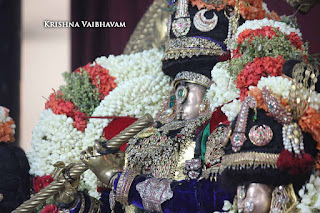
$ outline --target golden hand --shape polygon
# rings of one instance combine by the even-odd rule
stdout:
[[[74,165],[72,164],[71,164],[67,166],[62,162],[60,161],[54,164],[55,168],[54,172],[52,173],[52,177],[56,180],[60,178],[61,176],[65,177],[66,180],[64,184],[64,188],[56,194],[54,195],[54,199],[57,203],[62,204],[70,204],[75,201],[78,197],[77,189],[79,184],[79,178],[75,180],[69,180],[68,175],[70,168]]]
[[[99,141],[96,141],[93,147],[89,147],[84,151],[81,152],[81,156],[80,157],[84,164],[86,164],[90,170],[94,173],[101,182],[105,184],[111,188],[113,181],[112,181],[115,177],[115,173],[116,173],[122,170],[124,165],[124,153],[120,152],[114,153],[116,154],[111,154],[101,155],[100,153],[104,151],[104,149],[101,145]]]

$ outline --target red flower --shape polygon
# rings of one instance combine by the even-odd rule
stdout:
[[[73,121],[73,126],[80,131],[84,132],[85,129],[87,125],[87,117],[85,113],[79,111],[75,111],[74,114],[73,118],[74,122]]]
[[[254,61],[247,64],[237,77],[236,82],[237,88],[240,89],[240,99],[243,101],[247,95],[247,94],[249,90],[249,86],[256,86],[258,82],[261,78],[262,76],[266,77],[267,76],[278,76],[282,75],[282,68],[285,61],[282,57],[283,56],[276,57],[278,58],[269,57],[255,58]]]
[[[55,205],[48,205],[50,204],[46,205],[44,209],[42,209],[41,213],[58,213],[59,211],[58,207]]]
[[[46,109],[50,108],[55,114],[63,114],[67,116],[72,118],[74,120],[73,125],[78,130],[83,132],[85,129],[87,125],[87,118],[86,114],[82,112],[70,101],[66,101],[61,98],[62,94],[59,90],[57,93],[55,92],[51,94],[48,101],[46,102],[45,107]]]
[[[41,177],[40,176],[36,177],[33,177],[33,191],[34,189],[35,193],[37,193],[42,189],[49,185],[53,180],[54,179],[50,176],[52,175],[46,175]]]
[[[290,35],[286,36],[287,38],[288,39],[289,39],[292,45],[298,49],[301,49],[303,44],[302,40],[301,39],[295,32],[291,32]]]
[[[88,63],[86,66],[79,68],[74,72],[81,72],[85,71],[90,75],[90,79],[93,85],[95,85],[100,94],[100,99],[103,100],[105,96],[107,96],[109,93],[111,91],[117,86],[114,80],[115,80],[115,77],[111,76],[110,77],[109,71],[96,63],[92,66],[91,67],[91,63]]]
[[[264,26],[264,27],[257,29],[253,30],[251,29],[247,29],[240,33],[237,39],[238,43],[240,44],[246,39],[248,39],[249,43],[256,37],[262,36],[271,39],[275,36],[277,36],[277,34],[273,27],[269,26]]]

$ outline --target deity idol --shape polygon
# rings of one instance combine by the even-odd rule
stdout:
[[[182,0],[177,2],[176,12],[170,17],[168,27],[170,40],[165,44],[165,54],[163,60],[163,72],[172,78],[172,91],[167,97],[157,115],[155,123],[137,134],[134,138],[129,141],[125,154],[106,149],[99,141],[81,154],[82,160],[95,174],[104,185],[106,190],[102,191],[100,202],[90,197],[85,193],[76,191],[77,181],[68,176],[68,167],[64,171],[64,176],[71,182],[65,184],[65,189],[57,194],[55,198],[62,210],[73,212],[107,212],[111,211],[122,212],[125,206],[128,213],[134,207],[136,211],[157,212],[206,212],[221,211],[224,200],[232,200],[231,194],[216,181],[220,179],[219,171],[221,167],[220,162],[223,155],[222,146],[216,140],[216,136],[228,138],[227,134],[219,128],[208,137],[220,122],[228,123],[219,108],[212,114],[206,93],[211,84],[215,84],[215,76],[211,76],[211,70],[218,62],[226,58],[226,49],[224,42],[231,38],[237,25],[242,22],[244,18],[256,18],[273,17],[262,8],[256,17],[247,11],[239,9],[238,3],[244,1],[230,1],[232,5],[227,6],[221,1],[194,1]],[[270,197],[267,192],[264,197],[263,192],[271,188],[262,186],[253,191],[252,199],[256,198],[260,193],[263,201]],[[252,182],[253,186],[261,186],[257,182]],[[257,204],[254,209],[260,209]],[[60,174],[54,173],[55,178]]]
[[[111,192],[102,192],[102,200],[110,200],[110,207],[118,212],[122,209],[117,205],[127,206],[132,203],[138,209],[150,212],[206,212],[221,211],[223,204],[223,200],[230,200],[231,194],[222,189],[217,182],[201,178],[206,150],[206,142],[210,132],[210,120],[212,115],[209,101],[206,97],[206,92],[211,84],[211,71],[213,67],[227,51],[223,42],[227,39],[230,18],[232,10],[216,10],[200,9],[190,4],[188,0],[182,0],[177,3],[177,10],[170,19],[168,26],[170,38],[165,45],[165,52],[163,60],[163,72],[172,78],[172,90],[165,100],[155,119],[156,123],[142,131],[129,141],[125,154],[126,163],[124,167],[124,156],[120,153],[101,155],[103,148],[97,143],[93,148],[89,147],[82,155],[83,161],[97,176],[100,181],[105,184],[105,188],[112,188]],[[90,199],[83,193],[67,196],[63,191],[54,197],[64,208],[73,210],[86,209],[99,209],[98,204]],[[218,109],[216,117],[211,123],[214,126],[226,120]],[[107,212],[110,208],[105,204],[101,206],[101,210]]]

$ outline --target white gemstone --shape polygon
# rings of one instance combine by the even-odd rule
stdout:
[[[164,112],[168,115],[172,114],[173,112],[174,111],[170,108],[168,109]]]

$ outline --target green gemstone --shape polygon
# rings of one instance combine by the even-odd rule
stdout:
[[[256,121],[257,119],[257,115],[254,115],[253,120]]]
[[[173,94],[170,98],[170,101],[172,101],[176,98],[175,97]]]
[[[183,89],[180,89],[178,92],[178,96],[179,98],[183,97],[184,92]]]
[[[174,104],[174,102],[170,102],[170,103],[169,107],[172,108]]]

